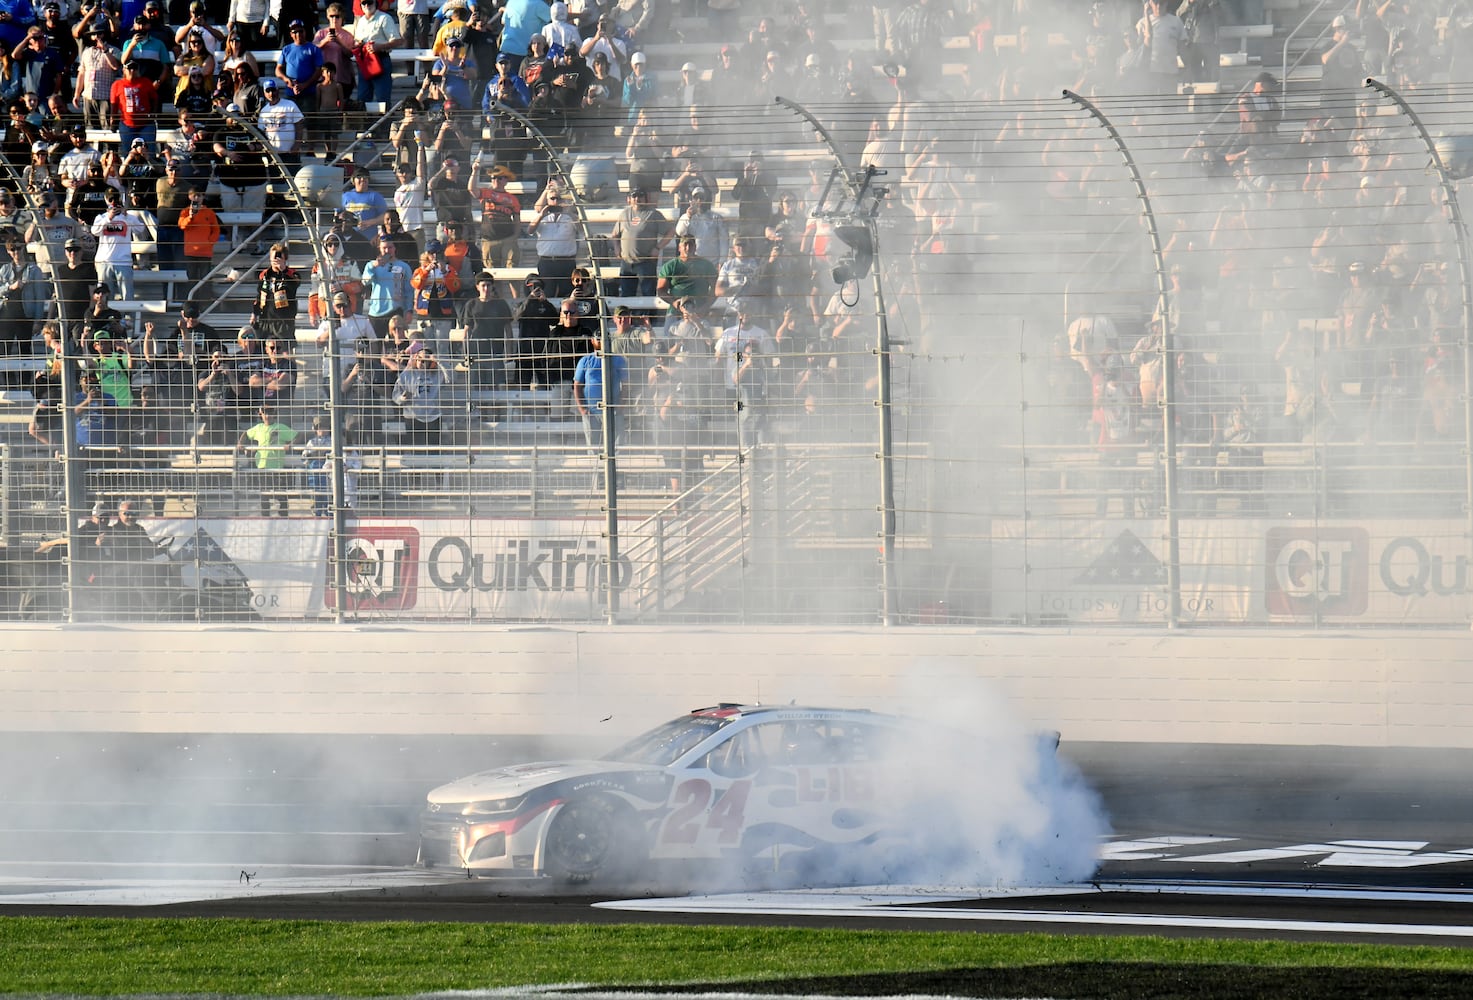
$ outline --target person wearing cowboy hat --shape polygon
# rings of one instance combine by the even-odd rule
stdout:
[[[489,172],[490,185],[478,184],[483,166],[483,161],[479,157],[474,161],[468,187],[481,203],[482,212],[480,238],[482,257],[486,267],[517,267],[521,227],[521,206],[518,197],[507,189],[508,182],[514,178],[512,171],[503,164],[494,164]]]
[[[121,52],[109,43],[106,27],[90,28],[85,35],[86,40],[77,63],[76,86],[72,96],[72,103],[81,109],[85,128],[110,128],[112,120],[109,98],[112,83],[122,75]],[[99,3],[83,15],[84,23],[102,9]]]

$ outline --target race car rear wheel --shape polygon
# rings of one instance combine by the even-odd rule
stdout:
[[[550,822],[545,845],[545,869],[551,877],[570,882],[587,882],[594,879],[609,880],[630,876],[636,859],[636,847],[632,821],[624,815],[615,802],[600,796],[587,796],[566,802]]]

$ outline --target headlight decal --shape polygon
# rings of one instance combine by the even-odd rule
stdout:
[[[509,835],[515,834],[540,815],[561,803],[563,799],[552,799],[537,804],[521,814],[505,820],[482,823],[476,823],[470,829],[478,836],[494,831],[503,832]]]

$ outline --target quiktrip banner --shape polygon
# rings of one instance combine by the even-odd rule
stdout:
[[[1253,624],[1336,621],[1365,624],[1462,624],[1473,614],[1469,577],[1469,541],[1465,523],[1453,520],[1320,521],[1199,519],[1179,522],[1181,618],[1186,623]],[[992,598],[995,615],[1029,622],[1162,623],[1168,617],[1166,521],[1160,520],[1067,519],[1045,522],[993,521]]]
[[[303,618],[343,611],[357,617],[421,619],[584,619],[597,614],[605,601],[607,563],[604,519],[354,519],[340,547],[346,575],[345,604],[340,610],[332,580],[338,549],[326,519],[166,519],[150,519],[143,525],[159,547],[160,577],[185,595],[209,589],[214,609],[239,608],[250,618]],[[630,579],[627,566],[620,565],[618,583]]]

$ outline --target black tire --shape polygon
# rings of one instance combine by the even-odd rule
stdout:
[[[565,803],[551,821],[545,840],[545,869],[550,876],[562,881],[576,883],[615,881],[633,876],[638,853],[633,823],[613,800],[600,796],[585,796]]]

